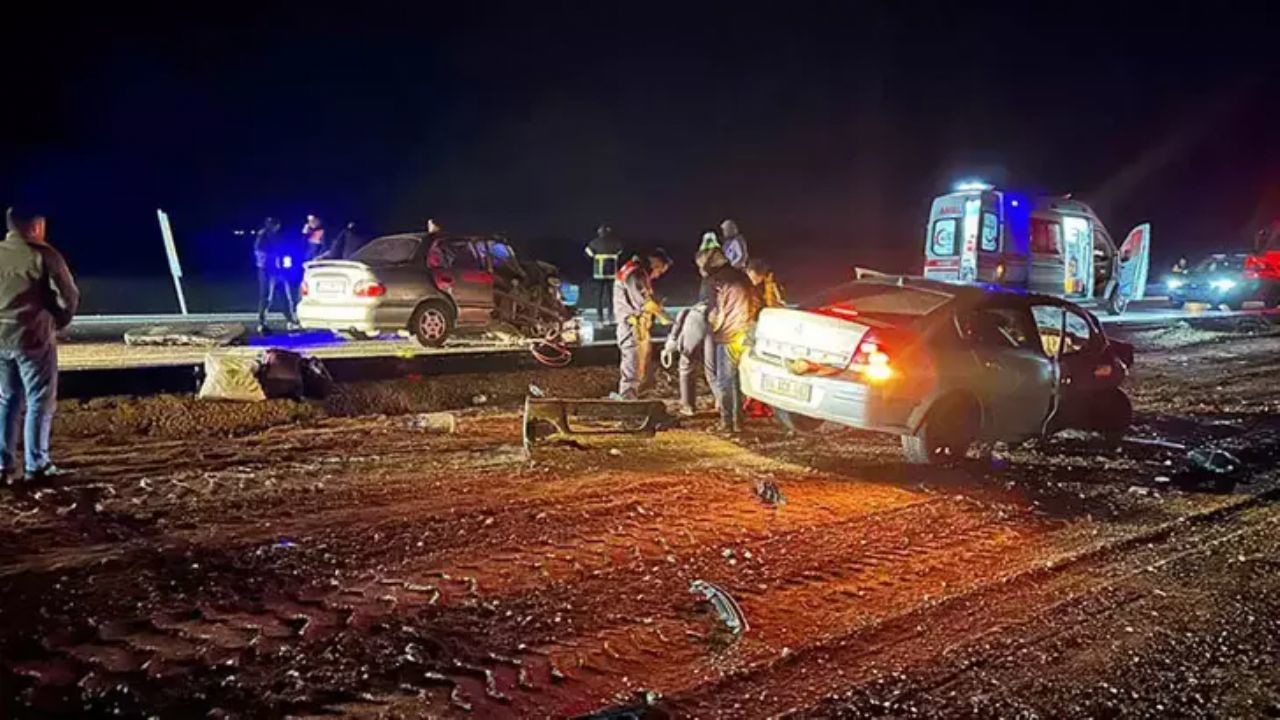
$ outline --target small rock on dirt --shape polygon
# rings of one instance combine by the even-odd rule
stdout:
[[[453,434],[457,432],[457,419],[453,413],[445,412],[435,412],[433,413],[423,413],[411,416],[408,422],[410,428],[422,430],[426,432],[445,434]]]

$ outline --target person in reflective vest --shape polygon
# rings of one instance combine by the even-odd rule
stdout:
[[[672,263],[666,251],[659,248],[631,259],[618,270],[613,289],[613,309],[617,324],[617,342],[620,352],[620,377],[617,395],[623,399],[637,399],[642,391],[650,385],[652,370],[652,327],[655,322],[667,324],[671,322],[653,291],[653,282],[668,271]]]
[[[598,285],[597,306],[597,319],[602,325],[614,320],[609,303],[613,288],[614,278],[618,270],[618,259],[622,252],[622,244],[609,225],[603,224],[597,229],[596,236],[584,247],[584,254],[592,261],[592,278]]]

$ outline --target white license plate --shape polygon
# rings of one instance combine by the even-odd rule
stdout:
[[[340,281],[319,281],[316,286],[316,291],[319,293],[339,293],[343,291],[344,287],[344,283]]]
[[[762,389],[766,392],[778,396],[805,402],[810,400],[812,388],[809,384],[798,381],[767,375],[763,375],[761,382]]]

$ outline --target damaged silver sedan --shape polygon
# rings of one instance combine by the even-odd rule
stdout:
[[[739,368],[744,394],[793,415],[901,436],[904,453],[910,462],[928,463],[961,456],[976,441],[1016,442],[1070,428],[1097,431],[1117,441],[1132,423],[1132,408],[1121,386],[1133,361],[1133,346],[1108,338],[1095,317],[1070,301],[987,286],[965,286],[905,277],[877,277],[841,285],[800,309],[765,309],[759,319],[752,347]]]

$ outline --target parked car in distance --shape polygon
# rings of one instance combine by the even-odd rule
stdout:
[[[744,394],[790,413],[861,429],[900,435],[907,460],[920,464],[961,457],[974,441],[1016,442],[1070,428],[1095,430],[1116,441],[1131,425],[1132,406],[1121,386],[1133,361],[1133,346],[1107,338],[1096,317],[1068,300],[980,285],[958,285],[907,277],[880,277],[845,283],[799,309],[766,309],[761,313],[752,346],[739,367]]]
[[[548,263],[519,261],[510,243],[500,236],[456,236],[421,233],[406,233],[379,237],[362,246],[349,260],[321,260],[307,264],[297,312],[302,327],[366,335],[407,330],[424,346],[441,346],[456,330],[482,329],[499,320],[530,336],[545,337],[558,331],[572,314],[561,298],[558,270]]]
[[[1181,308],[1187,303],[1204,303],[1215,307],[1224,305],[1233,310],[1240,310],[1248,301],[1260,301],[1270,309],[1280,304],[1280,281],[1258,257],[1243,253],[1219,253],[1210,255],[1187,271],[1169,276],[1165,282],[1170,304],[1173,308]]]

